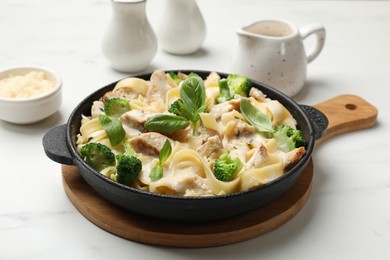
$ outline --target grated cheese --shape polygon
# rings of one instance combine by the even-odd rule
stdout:
[[[54,83],[46,79],[44,72],[35,71],[31,71],[25,75],[10,76],[1,80],[0,81],[0,97],[11,98],[27,98],[34,97],[40,95],[49,91],[54,88]]]

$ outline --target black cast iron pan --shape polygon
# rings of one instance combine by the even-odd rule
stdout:
[[[220,196],[206,197],[182,197],[156,194],[139,190],[119,184],[102,175],[86,164],[76,151],[76,137],[79,132],[81,121],[81,115],[90,115],[90,109],[93,102],[103,96],[107,91],[112,90],[117,82],[112,83],[96,91],[83,100],[73,111],[66,124],[55,127],[47,132],[43,138],[43,145],[46,155],[54,161],[62,164],[75,165],[86,182],[102,196],[111,202],[121,207],[136,213],[152,217],[177,221],[209,221],[234,217],[253,211],[275,200],[287,191],[296,181],[309,162],[317,139],[323,136],[328,126],[328,119],[323,113],[312,107],[304,105],[299,105],[286,95],[272,88],[258,82],[252,81],[254,87],[259,89],[270,98],[280,101],[290,112],[296,120],[307,143],[305,155],[298,163],[281,177],[263,186],[253,190]],[[181,70],[185,73],[195,72],[204,79],[209,75],[211,71]],[[150,79],[151,73],[135,76],[146,80]],[[228,74],[218,72],[221,77],[227,77]]]

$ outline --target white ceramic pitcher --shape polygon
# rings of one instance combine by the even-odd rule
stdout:
[[[233,72],[244,75],[248,77],[278,89],[290,97],[298,93],[304,85],[306,78],[307,68],[307,64],[314,60],[319,54],[324,46],[326,34],[324,26],[317,24],[312,24],[299,28],[288,22],[279,20],[263,20],[238,29],[237,34],[239,39],[233,57]],[[311,35],[315,36],[316,39],[314,47],[310,50],[306,51],[302,40]]]
[[[114,69],[123,72],[138,72],[147,68],[156,54],[157,50],[157,39],[146,15],[146,0],[111,0],[112,8],[113,12],[112,17],[104,33],[102,43],[102,51],[104,55],[108,60]]]

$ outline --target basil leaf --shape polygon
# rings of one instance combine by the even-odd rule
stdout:
[[[159,164],[157,164],[152,168],[150,173],[149,176],[152,182],[157,181],[162,178],[163,174],[163,169],[161,165],[161,164],[157,163]]]
[[[159,114],[154,116],[149,117],[147,121],[145,122],[144,127],[146,130],[155,132],[164,133],[172,133],[178,130],[183,129],[189,125],[189,121],[183,117],[174,115]]]
[[[169,157],[172,151],[172,148],[170,142],[167,140],[166,140],[159,154],[159,163],[157,164],[152,168],[150,173],[149,176],[152,182],[156,181],[162,178],[163,174],[162,162],[163,164]]]
[[[192,117],[194,118],[200,108],[204,106],[206,96],[205,89],[203,81],[198,75],[194,74],[192,74],[192,75],[188,77],[184,81],[180,90],[180,96],[188,110],[192,113]]]
[[[117,118],[105,115],[106,114],[103,114],[99,115],[99,120],[109,139],[112,146],[118,145],[123,139],[126,135],[126,133],[122,125],[121,121]]]
[[[160,149],[159,158],[160,164],[163,164],[169,157],[172,152],[172,148],[170,142],[167,140],[166,140],[161,150]]]
[[[273,130],[271,120],[268,118],[269,117],[260,111],[246,100],[245,99],[241,99],[240,104],[240,108],[241,112],[249,123],[253,126],[254,126],[257,131],[262,132],[272,132]]]

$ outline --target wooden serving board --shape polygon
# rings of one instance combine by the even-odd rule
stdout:
[[[143,243],[166,246],[185,247],[209,247],[229,244],[246,240],[270,231],[284,224],[299,212],[309,197],[313,175],[313,164],[311,160],[309,164],[306,168],[295,185],[279,199],[256,211],[240,217],[216,222],[194,223],[174,222],[144,217],[123,209],[112,204],[98,194],[83,180],[75,166],[62,165],[63,181],[65,191],[70,200],[77,209],[89,220],[101,228],[111,233],[130,240]]]
[[[308,199],[311,191],[313,176],[313,163],[311,159],[308,165],[292,188],[281,197],[266,206],[248,214],[239,217],[221,221],[201,223],[188,223],[174,222],[141,216],[113,205],[95,192],[80,176],[76,167],[72,166],[62,165],[62,173],[64,189],[71,202],[86,218],[99,227],[115,235],[137,242],[163,246],[186,247],[210,247],[230,244],[250,239],[276,229],[291,219],[301,210]],[[347,132],[370,127],[375,124],[377,116],[377,109],[359,97],[351,95],[342,95],[314,106],[326,114],[329,124],[326,135],[315,142],[318,144],[332,136]]]

